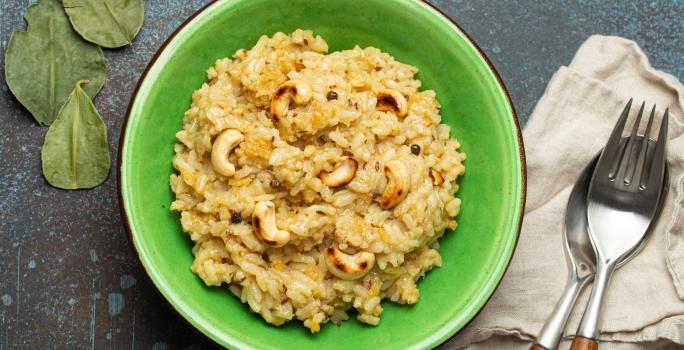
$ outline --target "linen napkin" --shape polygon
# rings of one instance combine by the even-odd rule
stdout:
[[[634,98],[632,113],[646,100],[646,112],[657,103],[656,115],[661,116],[667,106],[670,112],[668,151],[670,174],[669,193],[660,218],[648,242],[641,253],[614,274],[603,305],[600,349],[682,348],[684,341],[684,217],[682,207],[684,203],[684,87],[674,76],[652,69],[645,55],[636,43],[622,38],[596,35],[589,38],[579,49],[569,66],[560,68],[554,75],[537,105],[523,133],[527,151],[528,195],[521,236],[509,269],[491,300],[471,324],[444,345],[442,349],[528,349],[562,292],[567,274],[562,244],[563,217],[566,204],[574,182],[587,163],[602,148],[629,98]],[[590,292],[590,286],[581,295],[566,328],[566,335],[575,333]],[[561,349],[569,349],[569,341],[564,339]]]

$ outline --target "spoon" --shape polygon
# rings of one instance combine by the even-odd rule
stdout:
[[[545,323],[530,350],[551,350],[557,348],[562,337],[565,326],[573,307],[580,292],[588,283],[592,281],[596,270],[595,255],[587,231],[586,204],[586,196],[590,180],[598,159],[597,154],[581,173],[576,182],[568,200],[565,215],[565,223],[563,239],[565,256],[569,274],[565,288],[551,315]]]

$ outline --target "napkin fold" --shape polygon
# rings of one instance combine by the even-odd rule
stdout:
[[[601,349],[681,348],[684,342],[684,183],[684,86],[673,76],[653,69],[638,44],[623,38],[597,35],[589,38],[579,49],[569,66],[560,68],[552,78],[524,130],[523,136],[527,151],[528,191],[526,211],[518,246],[507,273],[490,301],[472,323],[441,347],[445,349],[527,349],[549,315],[562,292],[567,275],[566,264],[562,246],[563,216],[568,198],[575,181],[584,167],[604,145],[627,101],[634,97],[632,112],[645,100],[647,111],[656,103],[656,116],[661,116],[666,107],[670,112],[668,154],[670,173],[669,192],[660,218],[649,240],[641,253],[614,274],[603,305],[601,329]],[[590,286],[581,295],[566,328],[566,336],[575,333],[590,292]],[[560,349],[568,349],[569,341],[565,339]]]

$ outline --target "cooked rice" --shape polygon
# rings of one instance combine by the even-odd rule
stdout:
[[[449,126],[442,124],[434,91],[418,91],[421,83],[414,78],[417,68],[397,61],[391,56],[373,47],[351,49],[327,54],[328,44],[319,36],[314,37],[310,31],[297,30],[290,35],[277,33],[271,38],[262,36],[251,50],[240,49],[230,58],[219,59],[207,72],[208,82],[193,94],[191,107],[185,114],[182,130],[178,132],[173,165],[178,172],[170,177],[171,188],[177,196],[170,209],[179,211],[182,226],[194,243],[192,270],[209,286],[227,285],[231,292],[272,325],[280,325],[296,317],[313,332],[318,332],[322,323],[349,319],[347,311],[355,307],[361,322],[377,326],[382,309],[381,300],[386,299],[402,304],[415,304],[420,296],[415,282],[433,267],[441,265],[438,240],[448,228],[455,229],[461,201],[453,196],[458,189],[457,177],[463,174],[465,155],[458,152],[459,142],[449,136]],[[370,273],[356,280],[346,280],[335,277],[327,269],[322,252],[331,242],[347,253],[367,251],[375,254],[376,262]],[[275,203],[277,228],[291,232],[291,241],[280,249],[263,244],[251,226],[251,214],[259,200]],[[410,169],[411,187],[405,199],[389,210],[380,209],[378,198],[387,183],[382,165],[392,160],[401,160]],[[270,114],[270,101],[280,85],[292,78],[311,84],[314,98],[306,105],[291,104],[287,116],[276,125]],[[212,142],[217,135],[227,128],[240,130],[246,139],[227,158],[236,166],[236,175],[227,178],[214,171],[211,161]],[[358,169],[352,182],[339,188],[327,188],[318,176],[321,171],[330,171],[345,153],[358,161]],[[376,111],[377,93],[393,88],[408,97],[408,114],[401,118],[389,111]],[[445,183],[436,186],[428,174],[431,166],[443,176]],[[419,156],[410,152],[413,144],[421,146]],[[234,224],[230,217],[238,212],[243,220]],[[274,188],[269,184],[276,178],[281,186]],[[336,99],[328,99],[330,90],[338,94]]]

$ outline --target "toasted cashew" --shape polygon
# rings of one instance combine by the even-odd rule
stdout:
[[[327,267],[331,273],[339,278],[346,280],[356,280],[366,275],[373,267],[375,263],[375,256],[373,253],[364,251],[351,255],[343,253],[332,244],[326,248],[323,253]]]
[[[433,185],[439,186],[443,184],[444,183],[444,179],[440,173],[435,169],[431,167],[429,170],[428,174],[431,179],[433,183]]]
[[[279,86],[271,101],[271,113],[277,120],[284,117],[291,102],[293,101],[298,104],[304,104],[311,100],[312,96],[312,91],[309,84],[300,80],[289,80]]]
[[[343,156],[341,161],[337,163],[331,172],[322,171],[318,176],[325,185],[329,187],[337,187],[345,185],[352,181],[356,173],[358,165],[358,162],[354,159],[347,156]]]
[[[406,196],[410,187],[411,183],[410,175],[406,166],[402,161],[396,160],[385,163],[384,167],[385,173],[387,176],[388,180],[380,200],[380,207],[383,209],[388,209],[393,207],[403,200]]]
[[[391,111],[395,113],[398,117],[402,117],[406,115],[408,110],[408,104],[405,97],[398,91],[390,89],[387,89],[377,95],[377,101],[376,106],[377,110],[384,111]]]
[[[256,204],[253,214],[252,222],[253,228],[257,236],[266,244],[275,247],[281,247],[288,243],[290,239],[290,233],[287,231],[278,229],[275,218],[275,205],[270,201],[261,201]]]
[[[212,166],[217,173],[229,177],[235,175],[235,166],[228,160],[228,156],[233,149],[241,142],[244,140],[244,136],[240,131],[233,129],[226,129],[215,139],[212,147],[211,158]]]

